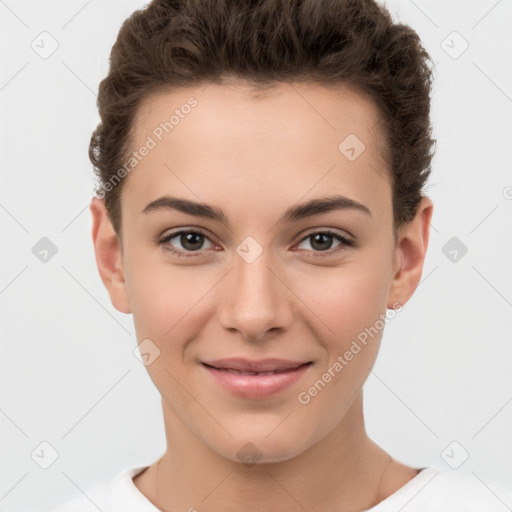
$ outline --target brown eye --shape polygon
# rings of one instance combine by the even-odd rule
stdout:
[[[204,238],[201,234],[190,232],[191,233],[181,234],[176,236],[179,237],[179,241],[183,248],[194,251],[195,250],[201,249],[204,242]]]
[[[329,249],[333,246],[334,236],[323,233],[317,233],[309,237],[311,240],[311,246],[316,250],[324,251]]]
[[[343,250],[347,246],[353,246],[352,242],[346,238],[335,232],[327,230],[328,231],[319,231],[308,235],[302,239],[300,243],[310,240],[309,244],[313,252],[318,253],[326,252],[329,255]],[[334,241],[340,242],[336,245],[334,245],[335,249],[332,249]]]
[[[209,239],[204,233],[192,230],[181,230],[179,231],[171,232],[160,239],[158,243],[166,249],[179,256],[188,256],[194,254],[187,254],[201,251],[210,247],[204,247],[204,242]],[[212,247],[213,245],[210,241]]]

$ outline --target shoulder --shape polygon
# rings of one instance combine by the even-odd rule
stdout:
[[[137,489],[133,483],[133,477],[143,471],[147,466],[126,469],[116,475],[110,482],[98,484],[84,491],[78,496],[64,503],[57,508],[52,510],[52,512],[98,512],[99,509],[103,512],[118,512],[122,509],[125,512],[153,512],[158,511],[144,495]]]
[[[464,512],[503,512],[510,511],[512,507],[512,492],[492,483],[485,482],[473,473],[451,472],[432,467],[426,467],[419,474],[390,496],[372,508],[367,512],[390,512],[406,505],[407,512],[452,512],[464,510]]]
[[[503,510],[503,502],[507,503],[506,511],[512,504],[512,491],[503,488],[491,482],[486,482],[474,473],[466,473],[450,472],[433,468],[434,473],[432,482],[433,487],[441,491],[445,490],[452,497],[457,499],[456,503],[466,503],[469,497],[473,502],[488,506],[494,510],[494,506],[497,510]],[[501,504],[501,507],[495,507]]]

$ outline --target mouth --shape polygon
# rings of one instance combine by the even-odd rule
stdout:
[[[302,377],[307,370],[313,363],[312,361],[294,361],[278,359],[266,359],[257,361],[237,358],[203,362],[202,365],[221,387],[233,394],[246,398],[258,399],[267,398],[280,392],[289,387]]]

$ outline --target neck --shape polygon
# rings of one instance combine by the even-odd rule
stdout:
[[[167,449],[161,459],[134,481],[141,491],[162,511],[206,509],[210,512],[261,511],[283,512],[292,510],[357,511],[372,507],[396,489],[387,485],[383,489],[383,476],[393,466],[391,457],[367,436],[363,422],[362,391],[354,400],[341,422],[323,438],[298,455],[286,461],[248,465],[222,457],[203,443],[181,423],[171,410],[163,404],[167,439]]]

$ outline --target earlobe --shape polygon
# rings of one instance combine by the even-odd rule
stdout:
[[[120,242],[111,222],[103,200],[94,197],[91,202],[90,209],[93,219],[92,236],[94,247],[97,266],[100,276],[110,296],[111,301],[114,307],[121,312],[126,313],[131,313],[125,279]]]
[[[396,252],[396,256],[400,264],[397,271],[394,275],[388,299],[388,308],[393,309],[397,309],[397,303],[403,306],[409,299],[416,289],[420,281],[429,240],[430,226],[433,210],[433,204],[429,197],[423,197],[420,203],[415,217],[406,225],[401,229],[398,238]],[[395,307],[391,306],[395,303]]]

